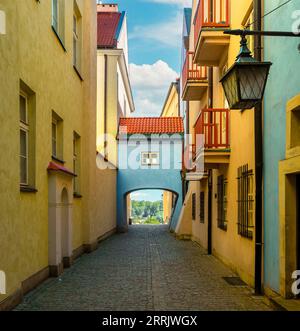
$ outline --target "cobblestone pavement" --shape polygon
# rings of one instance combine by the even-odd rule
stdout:
[[[234,287],[227,284],[222,277],[234,276],[232,272],[212,256],[207,256],[203,250],[195,243],[188,241],[179,241],[169,234],[167,227],[163,226],[132,226],[128,234],[115,235],[103,242],[98,250],[77,260],[72,268],[68,269],[59,279],[50,279],[25,297],[24,302],[15,309],[18,310],[129,310],[256,310],[269,310],[261,298],[252,296],[249,287]]]

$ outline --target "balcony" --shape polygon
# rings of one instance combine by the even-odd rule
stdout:
[[[228,50],[230,40],[230,36],[222,34],[225,29],[230,27],[229,6],[229,0],[199,0],[194,22],[195,46],[194,62],[202,66],[219,66],[219,65],[224,53]]]
[[[227,109],[203,109],[200,114],[194,126],[194,133],[195,135],[194,140],[196,143],[195,158],[196,162],[204,162],[205,168],[215,168],[222,164],[228,164],[230,157],[230,144],[229,140],[230,120],[230,111]]]
[[[184,101],[194,101],[201,100],[201,98],[208,87],[207,72],[207,68],[198,65],[193,63],[194,52],[188,52],[186,56],[185,62],[183,68],[182,77],[183,89],[183,93],[182,97]]]

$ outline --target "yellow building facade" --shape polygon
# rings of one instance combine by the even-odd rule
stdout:
[[[172,82],[169,88],[169,90],[162,110],[161,117],[179,117],[180,115],[180,82],[178,79],[176,82]]]
[[[133,97],[129,75],[128,50],[127,21],[125,12],[120,12],[117,4],[97,4],[98,33],[97,40],[97,139],[97,150],[105,159],[109,161],[111,167],[117,167],[118,160],[117,155],[117,139],[119,124],[119,119],[123,117],[130,117],[135,110]]]
[[[1,125],[0,136],[1,155],[0,174],[1,189],[0,216],[0,268],[6,275],[6,294],[0,294],[0,309],[7,309],[17,304],[25,294],[50,275],[57,276],[82,253],[92,251],[100,240],[114,232],[116,227],[116,206],[115,202],[116,188],[116,170],[99,171],[96,161],[96,37],[97,26],[96,15],[96,4],[94,0],[54,1],[17,1],[5,0],[0,2],[0,10],[5,16],[5,34],[0,34],[0,121]],[[103,161],[98,159],[98,165]]]
[[[197,242],[229,266],[249,285],[254,286],[255,240],[255,174],[254,133],[254,110],[236,111],[229,111],[227,103],[220,81],[221,77],[234,62],[239,50],[239,37],[224,35],[222,30],[230,28],[236,29],[245,27],[253,18],[253,4],[251,0],[240,1],[236,0],[226,1],[215,1],[212,17],[208,12],[207,1],[193,1],[193,6],[191,14],[189,42],[185,52],[192,55],[188,69],[184,65],[182,77],[183,81],[182,94],[185,105],[186,131],[190,136],[186,140],[185,153],[191,157],[192,168],[186,171],[185,176],[188,188],[185,200],[185,208],[191,208],[192,212],[182,211],[182,219],[179,223],[176,231],[178,236],[188,237]]]
[[[161,117],[180,117],[180,81],[179,79],[174,82],[172,82],[169,88],[165,101],[161,114]],[[168,224],[172,216],[174,205],[174,193],[167,191],[163,191],[163,219],[165,224]]]

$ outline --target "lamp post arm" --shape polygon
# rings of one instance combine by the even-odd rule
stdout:
[[[292,32],[272,31],[261,31],[245,30],[239,29],[231,30],[229,29],[224,31],[224,34],[233,35],[245,36],[248,35],[268,36],[283,37],[296,37],[300,38],[300,33],[297,34]]]

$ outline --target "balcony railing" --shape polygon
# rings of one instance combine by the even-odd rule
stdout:
[[[185,88],[187,83],[190,81],[194,82],[198,82],[207,80],[207,67],[200,66],[196,64],[194,64],[193,60],[194,52],[188,52],[186,56],[185,62],[183,68],[182,79],[183,77],[183,88]]]
[[[230,113],[228,109],[203,109],[200,114],[194,126],[195,140],[193,141],[197,142],[197,152],[204,147],[204,149],[229,149],[230,147],[229,137]]]
[[[230,24],[229,19],[229,0],[199,0],[195,18],[194,25],[195,43],[195,47],[196,47],[200,33],[201,33],[202,28],[207,27],[216,28],[229,27]]]

